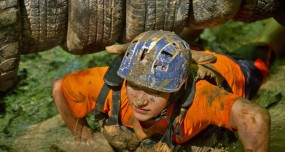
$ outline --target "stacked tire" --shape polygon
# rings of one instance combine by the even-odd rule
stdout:
[[[141,33],[148,30],[164,30],[173,31],[176,33],[180,33],[183,29],[186,24],[188,18],[189,8],[189,0],[127,0],[126,5],[126,23],[124,31],[122,37],[121,42],[129,42],[135,37]]]
[[[279,5],[283,0],[243,0],[240,8],[238,12],[234,18],[233,19],[237,21],[240,21],[248,23],[252,22],[269,18],[275,16],[276,12],[277,14],[277,9]]]
[[[68,4],[67,0],[19,0],[22,27],[21,28],[21,40],[22,44],[20,54],[28,54],[35,53],[48,50],[54,47],[63,43],[66,38],[66,31],[68,19],[67,16],[68,8]]]
[[[70,6],[68,15],[68,19],[67,38],[66,45],[63,45],[66,50],[73,54],[80,54],[80,55],[92,53],[104,50],[105,46],[113,44],[117,41],[122,31],[124,21],[125,13],[124,11],[125,1],[121,0],[70,0]]]
[[[285,26],[285,2],[284,0],[280,0],[278,4],[276,12],[273,17],[274,17],[274,18],[277,22],[283,26]]]
[[[19,6],[17,2],[17,0],[8,0],[4,1],[0,1],[0,91],[4,91],[10,88],[16,84],[17,80],[17,73],[19,62],[19,55],[20,39],[20,35],[19,35],[21,28],[20,19]]]
[[[192,0],[191,2],[188,21],[186,26],[192,29],[203,29],[212,27],[223,24],[224,23],[232,19],[237,13],[240,9],[241,5],[243,1],[253,1],[251,0],[214,0],[216,1],[210,0]]]
[[[4,91],[16,84],[17,80],[17,73],[19,62],[19,56],[48,50],[58,45],[62,46],[65,50],[72,54],[81,55],[93,53],[104,50],[106,46],[111,45],[117,42],[122,43],[128,43],[135,37],[141,33],[148,30],[167,30],[180,34],[184,27],[192,29],[203,29],[222,24],[232,19],[245,22],[252,22],[268,18],[273,16],[280,24],[284,25],[285,9],[285,4],[284,0],[193,0],[95,0],[19,0],[0,0],[0,91]]]

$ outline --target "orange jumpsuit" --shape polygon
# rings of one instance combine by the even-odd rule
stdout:
[[[230,123],[230,113],[233,103],[237,98],[245,96],[245,78],[238,64],[237,64],[226,56],[207,51],[207,53],[213,54],[217,57],[217,61],[213,65],[225,78],[232,89],[233,93],[229,93],[211,84],[205,80],[201,80],[196,83],[196,92],[192,104],[186,114],[185,119],[180,121],[182,132],[182,137],[181,139],[174,136],[174,142],[179,144],[184,143],[211,124],[228,128],[228,129],[232,130]],[[81,118],[93,111],[96,101],[104,82],[103,79],[104,75],[108,68],[109,67],[98,67],[94,68],[88,69],[69,74],[63,78],[61,90],[74,117]],[[128,100],[126,92],[126,83],[124,82],[121,91],[121,100],[120,115],[119,115],[122,125],[133,128],[138,138],[143,139],[157,133],[164,134],[167,128],[167,121],[164,119],[159,120],[149,128],[143,128],[133,115],[130,105],[128,104]],[[101,111],[109,114],[112,107],[112,89],[108,95],[105,103]],[[175,103],[172,103],[167,111],[167,115],[170,116]]]

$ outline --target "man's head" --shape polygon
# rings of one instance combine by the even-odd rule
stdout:
[[[177,92],[185,82],[188,76],[191,56],[189,45],[182,39],[172,32],[166,31],[147,31],[136,37],[129,45],[119,69],[117,73],[122,77],[127,80],[127,93],[131,107],[132,107],[135,117],[141,121],[146,121],[160,114],[167,104],[170,94],[170,93]]]
[[[189,73],[190,49],[188,44],[174,33],[167,31],[148,31],[141,34],[135,38],[130,44],[126,52],[122,62],[118,71],[118,75],[138,85],[164,92],[177,92],[186,80]]]

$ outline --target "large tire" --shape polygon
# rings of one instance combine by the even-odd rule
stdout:
[[[278,4],[277,10],[274,15],[274,19],[280,24],[283,26],[285,26],[285,0],[279,0],[279,6]]]
[[[67,0],[21,0],[20,3],[21,16],[22,26],[22,43],[21,54],[27,54],[34,53],[47,50],[52,48],[60,44],[62,44],[66,36],[67,24],[67,4]]]
[[[70,53],[75,54],[85,54],[92,53],[104,50],[106,46],[115,43],[122,31],[123,24],[124,18],[124,1],[120,0],[71,0],[70,3],[68,27],[67,40],[67,49]]]
[[[123,34],[122,38],[122,42],[128,42],[141,33],[148,30],[164,30],[173,31],[178,34],[182,31],[186,23],[188,18],[189,4],[189,0],[127,0],[126,7],[126,28]]]
[[[1,1],[0,4],[0,91],[6,91],[17,83],[17,74],[19,63],[19,40],[20,34],[19,36],[20,30],[20,15],[17,0],[7,0],[5,1]]]
[[[240,9],[236,15],[233,19],[237,21],[240,21],[248,23],[256,21],[261,20],[272,17],[274,15],[279,2],[279,0],[243,0]]]
[[[239,9],[241,4],[241,0],[192,0],[192,3],[190,3],[189,19],[187,24],[187,28],[188,27],[192,29],[202,29],[211,27],[222,24],[233,18],[235,16]]]

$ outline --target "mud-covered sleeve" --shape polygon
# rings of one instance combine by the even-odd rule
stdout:
[[[204,80],[200,80],[196,85],[196,91],[193,102],[186,114],[185,118],[181,123],[182,127],[183,139],[176,138],[177,142],[181,143],[185,142],[197,134],[201,131],[206,128],[211,124],[216,125],[220,127],[224,127],[230,130],[233,130],[230,124],[230,114],[232,106],[236,99],[240,97],[240,96],[226,92],[218,87],[211,84]]]
[[[67,104],[73,116],[77,118],[81,118],[83,117],[89,113],[94,109],[97,98],[103,85],[103,78],[105,73],[107,69],[107,67],[102,67],[98,68],[93,68],[80,71],[71,73],[65,76],[62,81],[61,90]]]

